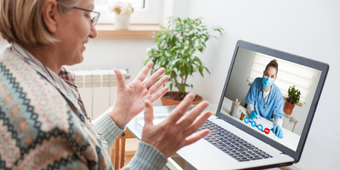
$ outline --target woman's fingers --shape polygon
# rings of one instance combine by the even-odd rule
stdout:
[[[125,84],[122,74],[118,69],[114,68],[115,75],[117,84],[117,91],[121,91],[125,88]]]
[[[206,101],[204,101],[200,103],[190,111],[187,115],[182,117],[177,123],[181,128],[185,129],[192,124],[193,124],[193,123],[196,119],[202,112],[205,108],[209,106],[209,103]]]
[[[169,78],[168,76],[163,76],[161,79],[154,84],[150,86],[152,87],[149,88],[149,93],[152,94],[164,84]],[[147,85],[146,87],[148,87]]]
[[[166,87],[163,88],[156,93],[152,95],[151,100],[152,104],[154,102],[166,93],[169,89],[170,88],[166,86]]]
[[[204,124],[207,119],[211,116],[211,112],[205,112],[202,116],[198,117],[194,122],[195,123],[193,123],[183,131],[183,136],[186,137],[196,132],[199,128],[200,127]]]
[[[197,116],[208,106],[208,102],[204,102],[196,107],[188,116],[182,117],[187,110],[195,96],[193,93],[189,93],[184,99],[171,113],[166,120],[159,124],[155,126],[153,124],[153,109],[150,101],[146,100],[144,103],[145,124],[141,140],[153,146],[161,152],[167,157],[171,156],[174,153],[180,148],[186,145],[191,144],[202,138],[211,132],[208,130],[204,130],[195,134],[193,134],[208,118],[211,114],[210,112],[206,112],[201,116],[196,119]],[[178,120],[182,120],[179,122],[186,122],[188,127],[182,128],[183,124],[178,124]],[[157,92],[158,93],[164,89]]]
[[[171,113],[168,117],[168,120],[172,122],[172,123],[176,123],[185,113],[188,109],[190,105],[195,97],[195,94],[191,93],[190,93],[188,94],[187,94],[183,100]]]
[[[148,73],[152,67],[153,63],[151,61],[149,62],[148,62],[138,74],[136,77],[136,80],[138,80],[142,82],[144,81]]]
[[[208,135],[209,133],[210,135],[210,131],[206,129],[207,130],[203,130],[186,138],[184,144],[184,146],[183,147],[191,144]]]
[[[151,102],[149,100],[145,100],[144,105],[145,106],[144,111],[144,117],[145,125],[149,125],[149,124],[153,125],[153,117],[154,119],[153,112],[153,108]]]
[[[156,80],[162,76],[165,71],[165,69],[163,68],[161,68],[158,70],[149,77],[143,82],[144,86],[149,89],[156,81]]]

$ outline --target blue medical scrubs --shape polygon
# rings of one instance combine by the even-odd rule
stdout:
[[[272,118],[276,119],[278,118],[282,118],[283,116],[283,101],[282,94],[278,87],[274,84],[273,84],[270,92],[266,98],[264,100],[263,97],[262,82],[262,78],[256,78],[252,84],[247,94],[245,99],[248,104],[252,104],[254,106],[261,116],[269,120],[273,121]],[[267,105],[267,107],[264,106]]]

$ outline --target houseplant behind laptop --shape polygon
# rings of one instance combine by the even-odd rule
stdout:
[[[202,77],[204,76],[204,70],[210,74],[209,70],[205,67],[200,59],[194,54],[198,51],[202,53],[206,46],[206,42],[212,37],[217,38],[210,33],[214,32],[218,32],[222,33],[223,28],[217,27],[213,27],[210,29],[202,22],[202,18],[193,19],[187,18],[183,19],[179,18],[170,17],[168,23],[168,27],[162,27],[161,25],[162,30],[155,33],[154,36],[156,45],[147,49],[147,57],[144,62],[145,65],[148,61],[152,61],[154,65],[151,70],[151,74],[163,66],[166,70],[166,75],[169,75],[169,83],[170,92],[168,92],[161,98],[163,105],[176,105],[186,96],[186,87],[190,87],[193,88],[193,84],[188,84],[187,81],[188,76],[193,76],[193,73],[199,72]],[[197,104],[204,99],[197,95],[193,104]],[[174,101],[169,104],[163,102],[168,99]],[[178,90],[178,92],[174,92],[172,91],[175,86]]]
[[[298,89],[295,88],[295,86],[290,86],[288,90],[288,96],[284,110],[284,112],[290,115],[292,114],[292,111],[296,103],[298,103],[300,101],[300,97],[301,93]]]

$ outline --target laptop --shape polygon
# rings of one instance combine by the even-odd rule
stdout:
[[[193,144],[180,149],[177,153],[196,169],[202,170],[253,169],[261,169],[292,165],[300,160],[301,156],[326,78],[329,69],[329,65],[324,63],[259,45],[240,40],[236,44],[235,49],[215,116],[211,116],[199,130],[207,128],[211,130],[211,134]],[[283,123],[282,127],[283,138],[278,138],[272,130],[273,126],[273,118],[267,118],[259,117],[253,120],[248,119],[247,103],[245,101],[246,96],[252,84],[258,77],[262,78],[263,72],[267,64],[273,59],[277,60],[278,66],[278,74],[274,84],[280,89],[283,99],[287,98],[289,86],[294,86],[301,91],[299,105],[295,106],[291,115],[282,112]],[[242,100],[238,105],[235,99]],[[285,105],[285,100],[282,101],[282,109]]]

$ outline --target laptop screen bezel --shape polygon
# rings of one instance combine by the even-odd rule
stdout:
[[[249,134],[270,145],[286,154],[290,156],[297,162],[299,161],[307,138],[308,133],[310,129],[311,125],[321,94],[327,75],[329,69],[329,65],[321,62],[295,55],[284,52],[259,45],[251,43],[241,40],[239,40],[236,45],[230,66],[228,72],[227,76],[216,113],[217,117],[224,120]],[[239,48],[243,48],[264,54],[305,66],[321,71],[321,74],[308,114],[296,151],[292,150],[289,148],[261,134],[256,132],[252,129],[228,116],[220,112],[228,83],[230,78],[237,53]]]

